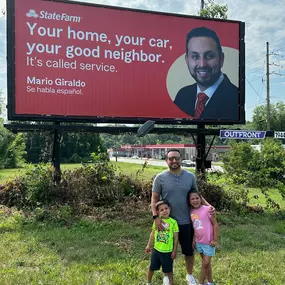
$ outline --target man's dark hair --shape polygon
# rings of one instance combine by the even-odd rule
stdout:
[[[169,208],[170,206],[169,202],[165,199],[159,201],[155,204],[155,208],[158,212],[159,206],[164,205],[168,205]]]
[[[188,44],[191,38],[196,37],[209,37],[213,39],[216,42],[218,50],[220,54],[222,53],[222,49],[219,38],[218,37],[215,31],[212,30],[205,27],[197,27],[199,28],[192,29],[186,36],[186,55],[188,55]]]
[[[167,152],[167,157],[169,153],[172,152],[178,152],[180,155],[181,157],[181,153],[179,149],[172,148],[171,150],[170,148]]]

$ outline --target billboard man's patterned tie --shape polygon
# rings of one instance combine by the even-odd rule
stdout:
[[[205,108],[205,104],[209,98],[205,93],[199,93],[198,96],[198,100],[196,106],[194,117],[196,119],[200,118],[200,117],[203,112]]]

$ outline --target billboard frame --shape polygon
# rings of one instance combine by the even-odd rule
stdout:
[[[219,22],[227,22],[239,24],[239,106],[239,120],[209,120],[205,119],[199,120],[194,120],[191,118],[162,118],[140,117],[127,117],[93,116],[77,116],[73,115],[69,116],[61,115],[44,115],[34,114],[20,115],[15,113],[15,67],[16,69],[15,57],[15,0],[6,0],[7,8],[7,85],[8,89],[7,93],[8,97],[7,104],[8,116],[8,120],[19,121],[35,121],[58,122],[77,122],[110,123],[120,123],[139,124],[149,120],[153,120],[158,124],[170,124],[195,125],[199,124],[208,125],[220,125],[241,124],[245,124],[245,40],[245,23],[240,21],[210,18],[188,15],[138,9],[91,3],[65,0],[38,0],[42,1],[69,4],[92,7],[96,7],[109,9],[160,15],[196,19]]]

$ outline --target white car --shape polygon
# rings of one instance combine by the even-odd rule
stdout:
[[[194,161],[190,160],[183,160],[181,163],[182,166],[187,167],[195,167],[196,165],[196,163]]]

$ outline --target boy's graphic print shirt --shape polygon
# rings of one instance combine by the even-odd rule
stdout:
[[[173,250],[174,242],[174,233],[179,231],[177,221],[171,218],[167,218],[169,219],[162,219],[163,227],[164,225],[164,229],[165,230],[161,231],[156,230],[155,222],[154,222],[152,227],[155,231],[154,242],[154,247],[157,251],[165,253],[174,251]]]

